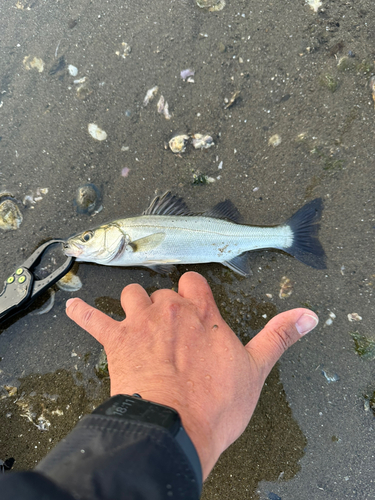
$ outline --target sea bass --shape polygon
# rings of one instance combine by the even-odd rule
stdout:
[[[69,238],[64,245],[64,253],[81,261],[113,266],[145,266],[159,272],[169,272],[174,265],[218,262],[244,276],[249,276],[248,251],[263,249],[278,249],[288,253],[307,265],[319,269],[325,269],[325,253],[317,237],[319,226],[317,222],[321,216],[323,206],[321,198],[311,201],[301,208],[289,219],[281,225],[266,227],[245,225],[240,223],[241,217],[236,207],[228,200],[219,203],[211,209],[202,213],[194,213],[189,210],[183,199],[166,192],[163,196],[155,198],[141,216],[117,220]]]

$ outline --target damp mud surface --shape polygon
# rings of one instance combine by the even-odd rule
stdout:
[[[245,344],[275,315],[294,307],[309,307],[320,316],[319,326],[286,352],[269,378],[252,421],[242,438],[224,453],[205,486],[204,498],[262,499],[311,497],[315,499],[372,498],[375,487],[373,462],[375,366],[373,344],[375,268],[373,255],[375,228],[373,162],[375,5],[368,0],[354,2],[233,0],[212,11],[198,7],[195,0],[125,1],[104,4],[95,0],[56,2],[14,0],[0,5],[0,51],[2,66],[0,77],[0,193],[11,193],[17,210],[17,224],[10,224],[3,209],[0,227],[0,281],[4,281],[44,240],[68,237],[114,219],[141,214],[154,196],[168,189],[184,198],[190,209],[202,211],[225,199],[232,199],[247,224],[270,225],[282,223],[307,202],[320,196],[325,204],[319,237],[327,254],[327,270],[315,270],[280,251],[253,251],[249,257],[252,276],[244,278],[217,264],[178,267],[170,276],[139,268],[111,268],[82,263],[74,269],[83,286],[74,293],[54,288],[52,309],[48,293],[23,312],[0,325],[0,460],[15,458],[13,469],[29,469],[71,428],[79,416],[107,397],[108,377],[98,377],[96,367],[101,358],[101,346],[65,316],[65,300],[77,296],[119,320],[123,317],[119,300],[124,285],[138,282],[150,293],[162,287],[176,289],[180,275],[191,269],[206,276],[223,317]],[[77,194],[82,186],[95,186],[95,201],[78,211]],[[173,154],[168,144],[174,136],[187,136],[185,151]],[[194,149],[191,136],[199,134],[213,138],[209,149]],[[41,264],[42,276],[57,259]],[[44,393],[57,396],[56,402],[44,397]]]

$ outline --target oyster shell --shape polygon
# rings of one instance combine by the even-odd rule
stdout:
[[[15,230],[19,228],[23,220],[23,217],[12,194],[8,193],[0,193],[0,229],[7,231],[8,230]]]
[[[182,153],[185,151],[187,143],[189,139],[189,136],[185,134],[181,135],[180,135],[172,137],[169,142],[169,146],[173,153]]]
[[[74,203],[79,214],[86,214],[90,215],[95,212],[99,212],[102,208],[101,203],[102,199],[100,191],[94,184],[89,183],[79,187],[76,193],[76,197]]]
[[[224,8],[226,4],[225,0],[196,0],[198,7],[207,9],[207,10],[211,12],[215,11],[219,11],[223,9]]]
[[[214,143],[212,137],[208,135],[199,134],[195,134],[191,137],[193,137],[192,143],[195,149],[207,149],[214,145]]]

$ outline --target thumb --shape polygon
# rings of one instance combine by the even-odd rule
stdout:
[[[119,323],[107,315],[78,298],[68,299],[66,303],[66,313],[68,317],[93,336],[98,341],[99,341],[103,346],[109,330],[114,330]]]
[[[278,314],[268,322],[264,329],[259,332],[245,347],[248,351],[260,370],[264,371],[264,377],[266,377],[274,365],[286,350],[304,335],[316,327],[319,320],[316,314],[308,309],[298,308]]]

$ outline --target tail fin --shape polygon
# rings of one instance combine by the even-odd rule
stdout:
[[[323,203],[321,197],[309,202],[297,211],[285,224],[289,226],[293,233],[293,241],[292,246],[284,250],[295,257],[303,263],[317,269],[326,269],[326,256],[323,248],[317,237],[320,225],[316,223],[320,220],[323,208]]]

